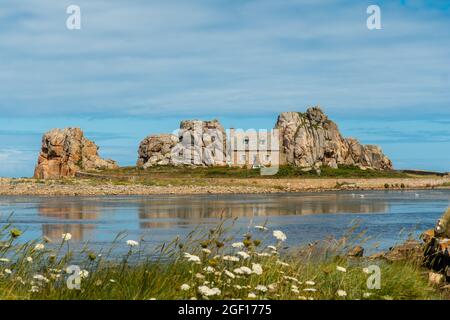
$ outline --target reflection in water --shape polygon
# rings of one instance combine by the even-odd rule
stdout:
[[[0,228],[8,224],[7,217],[9,213],[14,212],[12,220],[15,227],[25,231],[18,241],[34,240],[44,236],[60,241],[62,233],[72,233],[74,245],[77,241],[88,242],[98,248],[108,247],[120,232],[125,231],[127,238],[136,240],[142,237],[148,245],[155,246],[170,241],[179,236],[183,239],[194,227],[201,226],[208,228],[213,225],[221,218],[240,218],[235,225],[235,231],[239,232],[251,225],[264,223],[267,219],[269,228],[284,230],[288,236],[287,245],[291,246],[332,237],[341,237],[356,218],[361,224],[361,228],[367,228],[367,235],[380,242],[382,247],[387,248],[399,240],[399,233],[403,230],[423,230],[432,228],[445,209],[449,206],[450,190],[424,190],[411,192],[405,191],[361,191],[311,193],[258,195],[229,195],[161,196],[55,197],[0,196]],[[127,250],[126,245],[120,246],[121,250]]]
[[[383,213],[389,211],[389,203],[381,201],[355,199],[355,195],[347,194],[322,194],[318,195],[299,195],[281,196],[265,195],[264,197],[247,195],[243,196],[223,196],[181,197],[155,200],[141,199],[139,203],[139,217],[141,229],[152,228],[170,228],[179,219],[185,220],[185,224],[196,224],[205,219],[215,218],[256,217],[284,216],[289,215],[331,214],[340,213]],[[169,219],[173,221],[158,221],[162,219]],[[154,218],[156,221],[147,221]]]
[[[43,235],[53,240],[61,239],[61,235],[64,233],[72,233],[72,240],[81,241],[89,237],[95,227],[93,224],[84,223],[84,221],[93,220],[97,219],[101,210],[99,205],[95,203],[82,201],[70,201],[59,199],[49,199],[46,201],[39,203],[38,211],[40,216],[53,219],[62,220],[55,223],[42,224],[42,231]]]

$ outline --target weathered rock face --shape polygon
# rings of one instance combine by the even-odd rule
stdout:
[[[180,128],[176,134],[165,134],[148,136],[139,145],[137,166],[144,168],[155,165],[195,165],[220,166],[226,164],[226,133],[223,127],[218,120],[207,121],[195,120],[185,120],[180,123]]]
[[[137,166],[146,168],[146,167],[154,165],[164,165],[173,164],[172,159],[172,149],[176,146],[179,141],[178,137],[176,135],[168,134],[162,134],[160,135],[152,135],[145,138],[140,144],[138,152],[138,159]]]
[[[275,128],[279,130],[280,140],[280,145],[283,156],[280,162],[302,167],[313,167],[328,166],[336,169],[339,165],[354,165],[363,168],[371,168],[379,170],[388,170],[392,169],[392,163],[383,153],[379,147],[371,145],[361,145],[355,138],[350,138],[346,139],[342,137],[336,124],[327,117],[319,107],[308,108],[307,113],[291,112],[284,112],[279,115]]]
[[[90,170],[114,168],[118,167],[117,163],[112,160],[106,160],[99,157],[97,145],[93,142],[84,137],[83,131],[78,128],[67,128],[63,129],[54,129],[44,134],[42,141],[42,145],[34,175],[36,178],[45,179],[55,179],[63,177],[70,177],[74,176],[76,172],[83,170]]]

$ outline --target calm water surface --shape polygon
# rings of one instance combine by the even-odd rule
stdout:
[[[44,197],[0,196],[0,225],[4,225],[9,215],[13,213],[11,220],[15,226],[25,231],[21,241],[35,239],[44,236],[54,239],[60,239],[62,233],[69,232],[73,235],[73,242],[83,243],[87,241],[94,246],[108,246],[119,232],[126,231],[127,238],[139,240],[141,236],[149,245],[154,246],[171,240],[178,236],[183,237],[196,227],[213,225],[223,217],[239,217],[235,232],[242,232],[250,226],[261,224],[268,220],[268,227],[283,230],[288,236],[288,244],[292,246],[324,239],[331,236],[338,237],[343,235],[354,221],[358,221],[362,229],[366,229],[372,247],[379,243],[379,249],[385,249],[407,237],[410,232],[417,233],[433,226],[444,210],[450,205],[450,190],[427,190],[425,191],[382,191],[336,192],[261,195],[132,196],[72,197]]]

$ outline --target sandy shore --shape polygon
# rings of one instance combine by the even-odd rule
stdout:
[[[229,179],[223,178],[203,179],[200,184],[172,185],[154,185],[126,184],[122,185],[106,182],[97,183],[87,179],[76,179],[68,181],[61,180],[49,181],[42,181],[31,179],[18,179],[0,178],[0,195],[28,195],[51,196],[86,196],[109,195],[141,195],[164,194],[230,194],[247,193],[256,194],[265,193],[298,192],[310,191],[314,192],[330,190],[385,190],[388,183],[389,189],[419,189],[443,187],[450,184],[450,176],[445,177],[409,178],[388,178],[354,179],[319,178],[315,179],[294,178],[284,179]]]

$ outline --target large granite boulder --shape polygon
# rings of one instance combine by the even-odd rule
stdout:
[[[34,175],[36,178],[45,179],[55,179],[63,177],[71,177],[75,176],[76,172],[84,170],[109,169],[119,168],[115,161],[102,159],[98,154],[99,147],[93,142],[84,137],[83,131],[78,128],[66,128],[64,129],[54,129],[44,134],[42,141],[42,145]]]
[[[172,159],[172,149],[178,144],[179,140],[177,136],[172,134],[162,134],[158,135],[152,135],[147,137],[140,143],[138,151],[138,159],[137,166],[146,168],[146,167],[154,165],[164,165],[173,164]]]
[[[362,145],[354,138],[344,138],[341,134],[336,124],[327,117],[319,107],[311,107],[305,113],[295,112],[284,112],[279,115],[275,128],[279,130],[281,151],[282,155],[281,163],[290,164],[301,167],[313,167],[328,166],[336,169],[339,165],[351,165],[358,166],[362,168],[370,168],[380,170],[388,170],[392,169],[392,163],[383,153],[379,147],[371,145]]]
[[[145,138],[140,144],[138,152],[138,157],[137,166],[145,168],[155,165],[191,165],[220,166],[226,164],[226,134],[225,130],[218,120],[205,121],[197,120],[185,120],[180,123],[180,129],[174,134],[168,134],[152,135]]]

